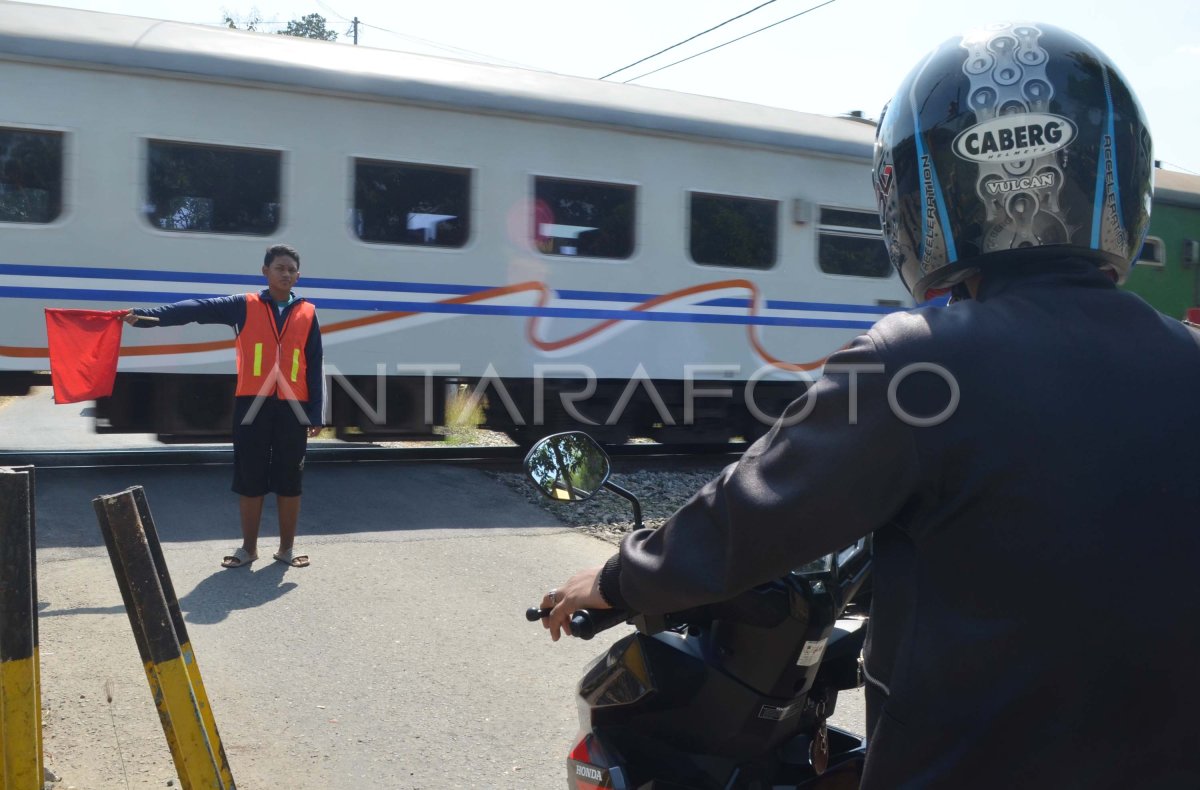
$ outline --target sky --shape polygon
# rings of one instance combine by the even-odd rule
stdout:
[[[46,4],[203,24],[220,24],[226,14],[243,23],[257,16],[260,30],[275,31],[310,13],[322,14],[342,45],[351,45],[350,19],[359,18],[359,45],[497,63],[597,79],[743,13],[750,13],[686,44],[612,76],[610,80],[832,115],[857,110],[874,119],[906,73],[929,51],[948,38],[993,21],[1040,21],[1068,29],[1090,41],[1116,63],[1141,101],[1153,135],[1155,156],[1168,168],[1200,175],[1200,2],[1193,0],[1012,0],[998,5],[956,0],[611,0],[600,2],[568,0],[244,0],[36,0]],[[649,75],[659,68],[746,35],[744,39]]]

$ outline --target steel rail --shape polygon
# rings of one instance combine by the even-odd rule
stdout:
[[[28,451],[0,451],[0,466],[24,466],[70,468],[232,465],[233,452],[229,444],[209,447],[177,447]],[[305,464],[380,462],[428,462],[452,464],[520,463],[526,451],[516,445],[383,447],[376,445],[317,444],[309,444]],[[739,455],[748,445],[744,443],[696,444],[674,444],[636,443],[604,448],[613,458],[651,459],[655,458],[672,459]]]

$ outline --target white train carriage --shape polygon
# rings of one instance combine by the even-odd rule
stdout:
[[[443,384],[461,382],[486,395],[488,424],[524,439],[584,419],[614,439],[630,434],[711,439],[760,431],[762,414],[775,414],[826,356],[886,313],[912,303],[883,253],[869,180],[873,125],[851,118],[831,118],[693,95],[360,47],[9,2],[0,4],[0,386],[13,392],[43,379],[48,366],[43,306],[109,309],[259,289],[261,254],[270,243],[290,242],[302,253],[300,292],[318,304],[323,327],[330,419],[347,436],[426,432],[442,419]],[[194,437],[227,432],[234,350],[227,327],[195,326],[125,331],[116,392],[99,403],[99,429]]]

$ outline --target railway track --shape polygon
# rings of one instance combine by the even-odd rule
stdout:
[[[152,467],[232,464],[233,452],[228,445],[208,447],[174,447],[29,451],[0,451],[0,467],[32,465],[38,467],[83,468],[123,466]],[[393,446],[332,444],[311,444],[307,450],[306,464],[360,463],[365,462],[465,464],[477,465],[518,466],[525,456],[525,449],[514,445]],[[606,448],[612,458],[652,464],[657,461],[678,462],[693,458],[710,459],[723,456],[735,457],[745,449],[746,443],[667,445],[651,443],[634,443]]]

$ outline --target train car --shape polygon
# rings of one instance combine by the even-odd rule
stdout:
[[[1150,228],[1137,262],[1126,281],[1125,287],[1140,295],[1162,312],[1175,318],[1189,318],[1200,323],[1200,176],[1159,169],[1155,173],[1154,203]]]
[[[300,292],[319,306],[326,354],[327,420],[346,439],[426,435],[443,420],[446,390],[457,387],[487,400],[486,425],[523,441],[579,423],[613,443],[635,434],[667,441],[755,437],[819,369],[825,357],[888,312],[912,305],[880,242],[869,173],[874,127],[858,117],[833,118],[674,92],[326,42],[9,2],[0,5],[0,392],[14,393],[47,379],[43,307],[123,308],[260,289],[261,256],[268,245],[286,241],[302,252]],[[228,327],[195,326],[125,331],[115,393],[97,402],[98,431],[156,433],[166,440],[222,439],[229,433],[234,348]]]
[[[303,255],[298,291],[317,303],[322,318],[331,421],[347,436],[419,434],[440,421],[445,384],[464,384],[487,397],[489,426],[526,438],[582,419],[610,438],[683,429],[694,438],[753,433],[830,353],[883,314],[910,303],[882,250],[868,177],[873,126],[853,118],[830,118],[691,95],[331,43],[16,3],[0,4],[0,153],[5,173],[0,201],[0,382],[17,391],[47,367],[43,306],[110,309],[258,289],[261,254],[269,243],[293,243]],[[193,438],[227,433],[234,350],[227,327],[125,330],[117,387],[98,407],[101,429]]]

